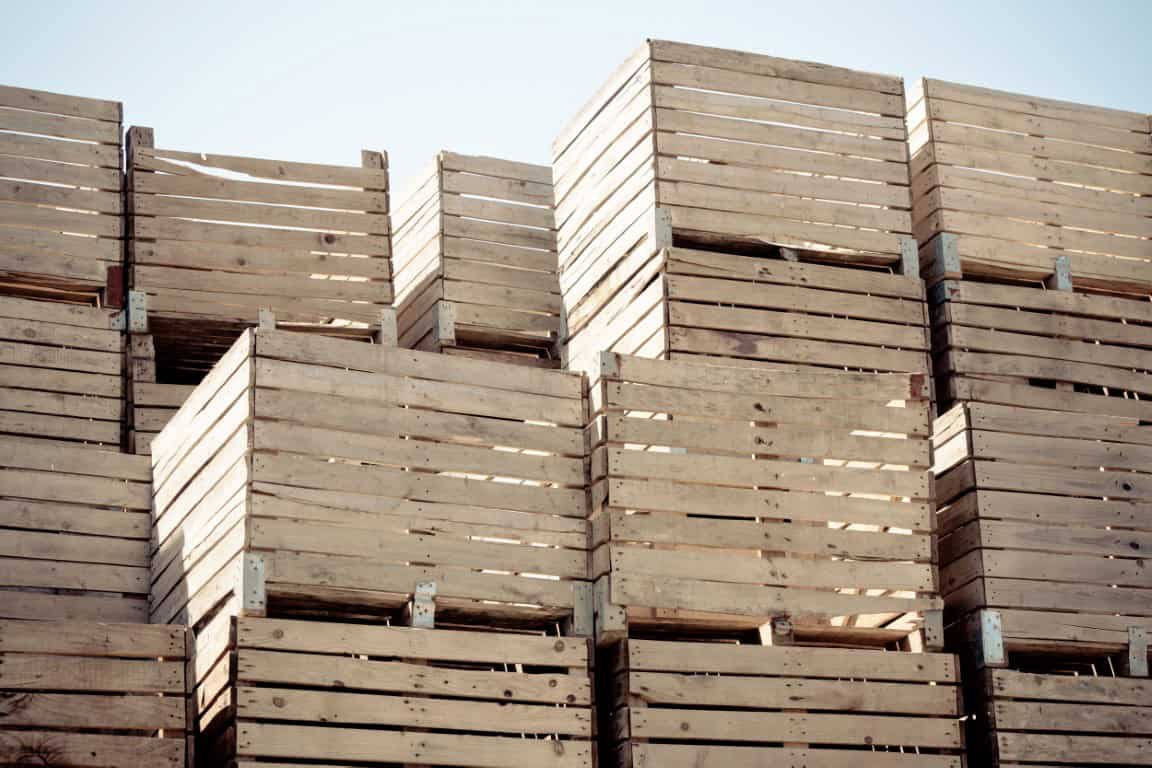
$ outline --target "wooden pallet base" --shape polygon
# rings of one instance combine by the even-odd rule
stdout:
[[[187,762],[186,630],[182,627],[66,622],[0,621],[0,764],[16,766],[50,766],[61,768],[132,766],[136,768],[183,768]]]

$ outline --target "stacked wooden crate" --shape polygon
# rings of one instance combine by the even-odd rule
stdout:
[[[395,213],[395,273],[398,333],[402,347],[554,367],[555,349],[561,326],[551,168],[498,159],[441,152],[428,172],[419,177]]]
[[[109,292],[106,303],[117,304],[121,293],[124,226],[122,212],[121,137],[122,104],[117,102],[0,86],[0,287],[5,295],[26,295],[86,303]]]
[[[1148,649],[1152,618],[1152,575],[1144,565],[1152,540],[1146,467],[1151,456],[1150,407],[1148,292],[1152,284],[1152,127],[1143,115],[929,80],[910,99],[914,209],[922,266],[930,287],[934,364],[939,402],[948,409],[934,425],[942,575],[949,643],[965,652],[973,757],[990,766],[1149,764],[1146,713],[1127,704],[1147,694]]]
[[[184,768],[187,748],[186,629],[178,627],[56,621],[32,622],[0,620],[0,764],[15,766],[51,766],[55,768],[95,768],[127,766],[142,768]]]
[[[914,213],[924,272],[932,287],[933,348],[942,403],[974,401],[1143,417],[1150,412],[1143,403],[1152,391],[1145,365],[1139,362],[1149,346],[1147,296],[1152,283],[1152,133],[1146,116],[929,80],[910,99],[909,126],[913,151]]]
[[[17,619],[136,622],[147,622],[150,480],[147,460],[137,456],[28,438],[4,437],[0,439],[0,618]]]
[[[121,107],[120,103],[0,86],[0,764],[89,768],[124,766],[180,768],[187,763],[186,638],[181,627],[148,627],[150,470],[146,459],[120,452],[124,436],[124,224],[121,164]]]
[[[828,66],[662,41],[649,41],[618,70],[553,143],[553,163],[562,291],[567,321],[566,356],[571,367],[594,371],[601,349],[674,359],[708,356],[738,358],[754,363],[921,373],[927,369],[926,315],[913,238],[902,79]]]
[[[932,531],[928,388],[924,376],[777,371],[654,360],[605,352],[591,389],[592,551],[597,640],[606,650],[601,752],[608,766],[768,764],[779,760],[803,765],[960,766],[959,691],[955,657],[923,650],[942,643]]]
[[[391,341],[394,335],[387,158],[380,152],[363,151],[361,167],[312,164],[157,149],[151,128],[131,128],[128,141],[126,198],[129,217],[129,393],[132,418],[130,449],[146,453],[151,439],[188,393],[244,329],[260,324],[341,337]]]
[[[195,694],[204,760],[305,758],[329,766],[355,762],[503,766],[590,765],[591,693],[586,635],[591,621],[583,428],[586,404],[580,375],[385,347],[370,348],[344,340],[262,329],[246,332],[197,388],[153,443],[156,548],[152,570],[152,620],[189,623],[196,633]],[[414,630],[389,623],[429,624],[433,617],[474,630]],[[496,702],[512,705],[522,717],[491,717]],[[539,705],[563,705],[572,711],[547,711]]]
[[[123,315],[117,310],[81,304],[39,300],[0,295],[0,434],[55,440],[70,446],[91,446],[106,450],[119,450],[122,441],[124,406],[124,341],[119,325]]]

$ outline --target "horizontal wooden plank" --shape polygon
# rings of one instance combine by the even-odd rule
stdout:
[[[240,758],[248,757],[351,761],[379,761],[436,765],[459,765],[464,759],[478,768],[519,768],[524,765],[545,766],[549,768],[589,768],[592,764],[592,748],[589,742],[565,741],[563,750],[556,750],[553,740],[533,740],[451,734],[421,733],[256,723],[244,723],[237,727],[237,751]]]
[[[118,765],[131,765],[137,768],[179,768],[185,764],[186,746],[184,739],[86,733],[65,733],[55,730],[15,731],[0,740],[0,760],[18,765],[29,760],[42,761],[46,744],[51,746],[50,752],[52,761],[70,768],[105,768]]]
[[[134,154],[129,160],[135,165],[148,167],[148,160],[175,161],[189,165],[183,168],[187,175],[202,174],[195,167],[214,168],[276,181],[306,183],[383,190],[389,189],[387,169],[366,168],[285,161],[141,147],[137,147]],[[162,170],[173,171],[174,163],[165,163]]]
[[[775,675],[820,678],[866,678],[872,680],[955,683],[959,680],[956,656],[940,653],[894,654],[881,651],[798,646],[794,647],[735,645],[629,639],[627,643],[628,665],[631,670],[664,671],[674,670],[680,673],[697,673],[747,675]]]
[[[961,768],[964,759],[958,755],[920,753],[912,755],[892,751],[786,747],[776,747],[742,744],[738,746],[705,745],[684,743],[634,743],[629,747],[636,765],[658,765],[662,768],[699,768],[703,766],[724,766],[728,768],[757,768],[764,765],[800,765],[809,768],[906,768],[911,765],[920,768]]]
[[[962,744],[959,725],[954,719],[917,717],[698,710],[670,710],[655,708],[631,708],[629,712],[631,738],[748,742],[791,742],[800,741],[819,744],[852,744],[856,745],[958,748]]]

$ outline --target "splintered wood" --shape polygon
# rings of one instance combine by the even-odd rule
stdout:
[[[0,436],[0,618],[128,621],[147,621],[149,526],[149,470],[146,458],[38,440]]]
[[[361,344],[297,333],[261,330],[244,333],[152,444],[157,552],[153,560],[152,619],[197,624],[215,609],[236,602],[245,612],[288,611],[382,615],[403,608],[419,582],[435,582],[437,617],[454,613],[544,623],[570,617],[587,583],[587,511],[583,433],[585,403],[580,375]]]
[[[652,40],[626,62],[553,143],[561,285],[567,311],[570,358],[577,360],[611,347],[642,319],[626,320],[660,271],[660,250],[674,244],[846,263],[902,270],[914,257],[902,79],[822,65]],[[608,334],[585,325],[613,323],[622,326]]]
[[[1147,299],[965,281],[946,281],[936,287],[932,318],[936,382],[940,404],[975,401],[1065,411],[1106,414],[1152,420],[1152,304]]]
[[[221,656],[221,665],[233,668],[219,677],[233,682],[215,695],[218,720],[203,724],[199,753],[214,765],[261,766],[291,760],[293,765],[341,768],[348,766],[441,765],[468,768],[591,768],[593,721],[588,640],[572,638],[334,623],[237,618],[232,653]]]
[[[1152,766],[1152,680],[1066,674],[1034,674],[1010,670],[988,670],[971,682],[981,704],[974,722],[975,738],[969,738],[972,764],[994,768],[1056,768],[1060,766]]]
[[[0,764],[15,766],[50,766],[54,768],[184,768],[186,760],[186,630],[182,627],[52,621],[46,622],[0,621]]]
[[[109,277],[108,268],[122,266],[124,228],[122,214],[121,137],[122,104],[0,85],[0,285],[5,293],[46,296],[60,299],[92,302],[109,284],[119,281],[123,274],[116,270]]]
[[[625,630],[627,624],[665,624],[671,628],[758,627],[772,617],[790,617],[804,633],[847,636],[872,631],[885,641],[910,633],[907,613],[939,607],[933,553],[927,388],[921,376],[781,372],[648,360],[605,352],[599,379],[589,391],[595,419],[591,427],[593,564],[602,639]]]
[[[128,161],[131,224],[130,287],[147,293],[150,328],[158,317],[180,329],[181,321],[257,323],[260,308],[273,311],[279,322],[320,324],[379,323],[381,309],[392,302],[387,159],[379,152],[364,152],[363,167],[324,165],[206,154],[153,148],[150,129],[134,128]]]
[[[0,433],[64,441],[77,445],[89,445],[115,450],[121,445],[124,413],[123,336],[114,328],[115,312],[81,305],[0,297]]]
[[[549,366],[555,365],[553,350],[562,327],[550,167],[442,152],[429,172],[396,207],[395,275],[400,343],[403,347]]]
[[[1004,645],[1009,650],[1045,649],[1064,652],[1116,652],[1128,647],[1130,626],[1152,632],[1152,576],[1146,562],[1152,547],[1152,479],[1152,429],[1135,419],[1083,415],[979,404],[958,407],[936,420],[936,464],[940,522],[941,582],[950,622],[959,621],[972,611],[988,607],[1000,612]]]
[[[889,653],[873,650],[758,646],[629,640],[618,648],[611,667],[613,700],[607,703],[605,730],[613,747],[607,764],[624,768],[698,768],[702,766],[809,766],[813,768],[962,768],[963,759],[956,657],[947,654]]]
[[[1074,285],[1146,293],[1152,283],[1152,123],[1147,115],[1016,94],[935,80],[925,80],[909,101],[908,125],[911,145],[915,228],[926,270],[935,277],[959,277],[963,274],[1043,280],[1053,276],[1057,257],[1066,257]],[[937,236],[955,238],[949,244]]]

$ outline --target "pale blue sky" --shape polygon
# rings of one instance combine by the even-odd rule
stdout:
[[[501,1],[311,2],[79,2],[0,0],[0,83],[124,101],[126,123],[155,127],[159,147],[318,162],[358,163],[360,147],[387,150],[398,187],[441,149],[547,163],[551,138],[615,66],[647,36],[742,49],[918,78],[926,76],[1152,113],[1152,0],[907,2],[860,0],[729,2],[722,0],[566,3]]]

